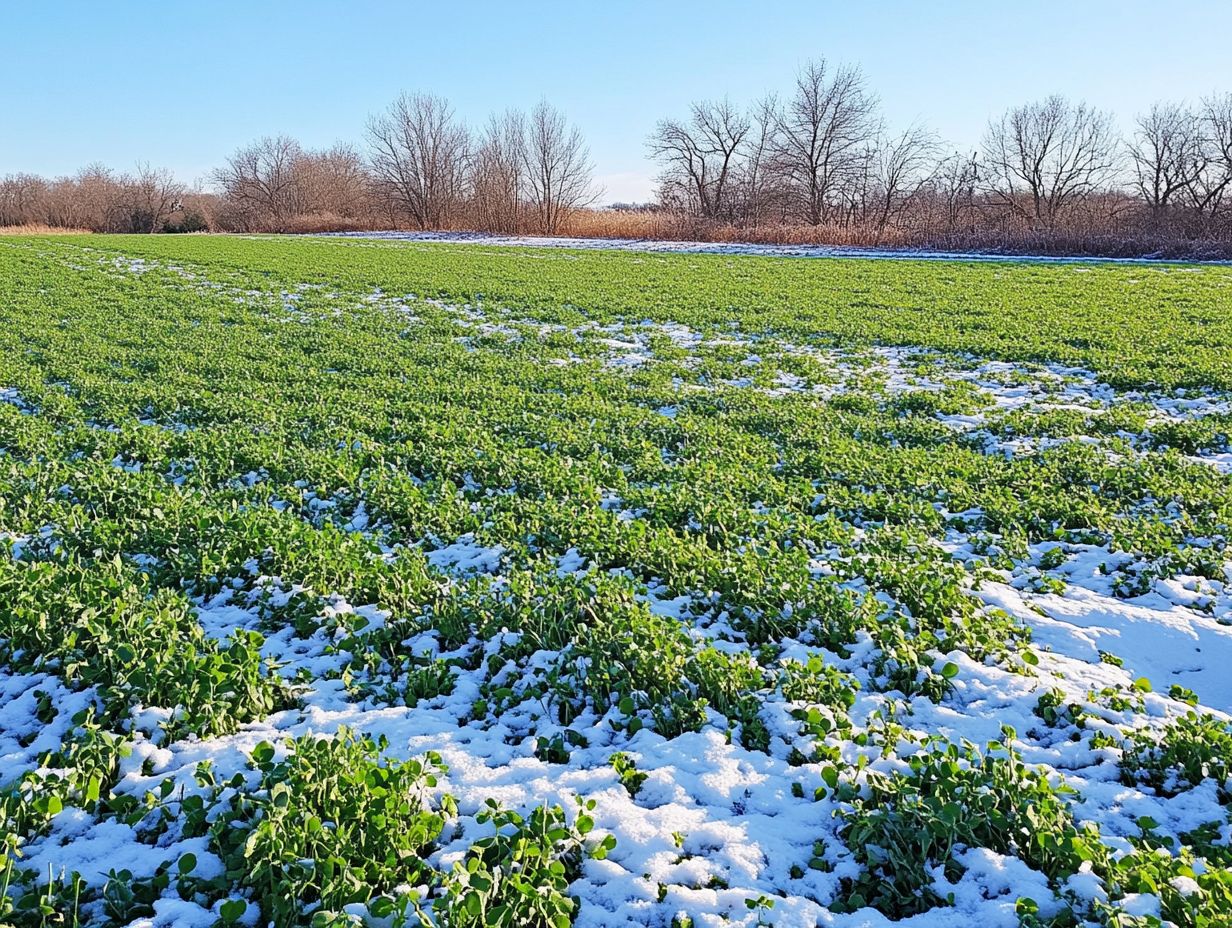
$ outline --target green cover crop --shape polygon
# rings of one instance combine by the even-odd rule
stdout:
[[[478,926],[958,924],[1207,928],[1232,921],[1232,724],[1232,269],[1225,267],[782,259],[280,238],[97,236],[0,240],[0,925]]]

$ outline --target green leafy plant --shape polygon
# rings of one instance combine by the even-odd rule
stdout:
[[[399,885],[432,878],[426,861],[455,807],[447,795],[434,804],[431,794],[444,767],[436,755],[399,762],[381,758],[385,743],[343,730],[334,738],[303,737],[290,744],[288,758],[276,760],[277,748],[265,742],[253,749],[252,762],[261,779],[257,792],[238,792],[210,829],[211,846],[222,859],[230,879],[254,892],[264,917],[280,927],[302,924],[310,911],[339,911],[349,903],[364,902]]]
[[[445,885],[444,894],[432,909],[433,921],[442,926],[480,926],[496,928],[569,928],[578,904],[566,894],[569,884],[576,878],[584,857],[602,859],[616,845],[611,835],[594,842],[588,838],[593,828],[593,801],[579,801],[579,811],[571,824],[561,806],[537,806],[525,817],[490,800],[477,819],[495,830],[493,835],[475,842],[463,860],[456,864]]]
[[[984,847],[1003,854],[1012,854],[1052,878],[1075,873],[1085,862],[1100,861],[1105,854],[1097,834],[1076,825],[1069,807],[1067,787],[1052,784],[1046,776],[1024,764],[1014,752],[996,744],[984,751],[968,746],[933,744],[909,760],[909,772],[889,776],[869,771],[867,793],[854,797],[842,816],[840,834],[864,869],[860,877],[847,883],[842,902],[847,911],[870,905],[890,915],[916,914],[947,902],[936,891],[928,868],[940,866],[952,880],[962,872],[953,852],[960,847]]]

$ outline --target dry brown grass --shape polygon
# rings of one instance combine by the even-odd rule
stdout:
[[[612,238],[661,239],[669,237],[669,232],[677,225],[668,214],[654,212],[628,211],[581,210],[569,214],[560,233],[569,236],[587,238]]]
[[[931,228],[927,221],[917,223],[918,228],[877,228],[871,224],[835,225],[769,224],[749,226],[710,222],[683,214],[663,211],[587,209],[571,213],[557,234],[582,238],[746,243],[795,246],[827,246],[1021,254],[1133,257],[1148,256],[1173,259],[1232,260],[1232,228],[1196,229],[1180,226],[1153,226],[1132,217],[1115,220],[1079,216],[1064,227],[1045,232],[1015,223],[988,223],[962,232]],[[342,217],[326,213],[296,216],[283,231],[298,233],[387,230],[392,227],[387,218],[373,214],[356,217]],[[38,222],[13,226],[0,226],[0,236],[90,234],[90,230],[61,228]],[[445,223],[440,231],[474,231],[483,227],[463,215]],[[534,237],[537,231],[526,226],[515,233]]]
[[[7,236],[48,235],[72,235],[91,234],[89,230],[76,228],[60,228],[41,223],[28,223],[19,225],[0,226],[0,235]]]
[[[952,252],[1127,257],[1147,256],[1172,259],[1232,260],[1232,238],[1227,234],[1195,234],[1194,230],[1152,227],[1136,221],[1078,220],[1063,228],[1046,231],[1015,224],[992,224],[959,233],[924,226],[918,229],[880,228],[870,224],[834,225],[771,224],[747,227],[705,221],[680,214],[647,211],[587,210],[573,214],[560,234],[577,237],[749,243],[757,244],[934,250]]]
[[[619,238],[702,241],[707,242],[743,242],[760,244],[906,247],[912,243],[906,234],[891,228],[879,230],[870,226],[856,226],[784,224],[745,226],[707,221],[681,214],[665,212],[609,210],[582,210],[571,215],[561,234],[590,238]]]

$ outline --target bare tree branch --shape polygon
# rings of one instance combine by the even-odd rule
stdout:
[[[528,120],[524,153],[529,201],[537,219],[538,230],[545,235],[556,234],[564,218],[576,209],[593,204],[602,193],[593,186],[593,169],[589,159],[589,152],[578,129],[569,126],[563,114],[542,100],[532,111]]]
[[[731,219],[736,209],[734,179],[752,126],[750,118],[737,111],[726,98],[716,102],[705,101],[692,104],[690,118],[685,122],[661,120],[647,142],[650,154],[664,166],[660,184],[663,193],[686,204],[690,210],[705,219]]]
[[[275,231],[286,231],[288,220],[294,215],[297,196],[295,166],[304,153],[298,142],[286,136],[264,138],[235,152],[221,169],[215,171],[214,177],[224,196],[254,215],[254,219]]]
[[[445,99],[425,94],[402,94],[382,114],[371,117],[368,123],[369,159],[378,185],[386,197],[422,229],[439,228],[463,199],[470,145],[469,133],[455,119],[452,109]]]
[[[1022,105],[1011,110],[988,126],[983,144],[990,194],[1009,210],[1047,228],[1053,228],[1064,213],[1109,183],[1115,175],[1117,142],[1111,116],[1082,103],[1073,104],[1056,94],[1041,102]]]
[[[799,215],[809,224],[818,225],[842,211],[843,185],[854,179],[861,167],[865,147],[878,130],[876,97],[868,90],[862,72],[856,66],[839,66],[832,73],[825,59],[818,59],[805,66],[798,75],[794,94],[788,102],[780,123],[781,163],[796,194]]]

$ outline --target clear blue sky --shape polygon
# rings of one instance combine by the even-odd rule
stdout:
[[[476,125],[492,110],[529,105],[545,95],[584,129],[607,200],[647,197],[654,168],[646,161],[643,140],[657,118],[682,112],[691,99],[728,94],[741,102],[790,85],[799,63],[814,55],[861,64],[892,125],[923,119],[955,147],[973,147],[989,117],[1011,105],[1059,91],[1117,112],[1123,126],[1152,101],[1232,89],[1232,0],[1038,0],[1034,2],[747,2],[437,2],[420,4],[353,0],[149,2],[10,2],[0,7],[0,172],[68,173],[95,159],[126,170],[140,159],[171,168],[186,181],[202,178],[234,148],[262,134],[289,133],[310,146],[361,140],[365,118],[405,88],[449,96],[461,117]]]

